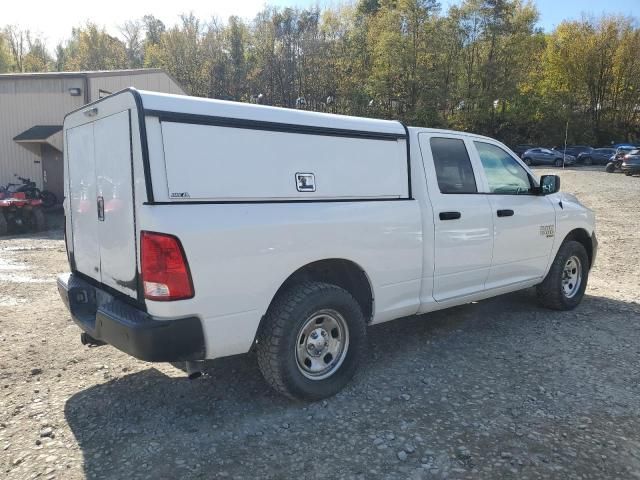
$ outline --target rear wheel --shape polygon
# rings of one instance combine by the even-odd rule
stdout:
[[[4,214],[0,209],[0,235],[6,235],[8,231],[8,224]]]
[[[561,167],[563,166],[563,162],[562,159],[559,158],[555,160],[555,166],[557,167]]]
[[[529,157],[525,157],[523,160],[526,165],[531,166],[532,164],[532,162],[530,158]]]
[[[605,168],[605,171],[608,173],[614,173],[616,168],[614,163],[612,162],[608,162]]]
[[[589,259],[585,247],[579,242],[571,240],[564,243],[560,248],[545,279],[537,288],[537,292],[540,303],[545,307],[558,310],[570,310],[574,308],[581,302],[586,288],[589,271]]]
[[[305,282],[294,286],[279,295],[270,307],[260,328],[257,339],[257,354],[259,367],[266,381],[278,392],[291,398],[301,400],[316,400],[336,394],[348,383],[353,376],[364,354],[366,341],[366,325],[360,306],[350,293],[335,285],[317,282]]]
[[[584,158],[584,165],[591,166],[593,162],[591,157],[588,157]]]

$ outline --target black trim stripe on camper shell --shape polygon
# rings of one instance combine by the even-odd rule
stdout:
[[[411,199],[413,198],[412,191],[412,185],[411,178],[412,180],[411,169],[411,162],[410,137],[410,133],[408,128],[403,122],[399,122],[404,129],[406,134],[405,138],[406,138],[407,161],[407,165],[408,187],[408,198]]]
[[[355,130],[251,120],[228,117],[213,116],[156,110],[145,110],[140,93],[134,87],[129,87],[70,112],[64,117],[91,108],[105,100],[117,95],[128,93],[132,93],[138,112],[138,118],[143,166],[147,199],[144,205],[216,204],[286,203],[318,203],[413,200],[411,181],[411,163],[409,130],[402,122],[398,122],[406,132],[402,134],[383,132]],[[391,141],[405,140],[407,152],[407,163],[408,193],[407,197],[391,198],[315,199],[259,200],[199,201],[183,201],[155,202],[151,176],[145,116],[154,116],[166,122],[197,124],[258,130],[274,131],[290,133],[318,135]]]
[[[415,200],[413,198],[401,197],[387,198],[389,197],[379,197],[367,198],[360,197],[356,198],[348,198],[310,199],[307,200],[294,198],[290,199],[256,200],[197,200],[175,201],[157,201],[153,203],[143,202],[144,205],[195,205],[228,204],[296,204],[319,203],[334,203],[389,202]]]
[[[245,119],[229,117],[153,110],[145,110],[145,115],[158,117],[161,122],[166,122],[192,124],[224,127],[278,132],[315,135],[393,141],[401,140],[406,138],[406,134],[367,131],[293,124]]]

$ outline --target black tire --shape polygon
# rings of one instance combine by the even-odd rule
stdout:
[[[563,165],[563,160],[561,158],[557,158],[554,163],[556,167],[562,167]]]
[[[626,176],[631,176],[633,175],[632,172],[624,172]]]
[[[616,168],[614,163],[612,162],[608,162],[605,168],[605,171],[608,173],[614,173]]]
[[[585,157],[584,160],[584,165],[588,166],[592,165],[593,162],[591,157]]]
[[[523,160],[524,162],[527,166],[531,166],[532,164],[532,162],[530,158],[529,157],[525,157]]]
[[[577,241],[570,240],[564,242],[560,248],[555,258],[547,275],[541,284],[537,285],[537,293],[539,301],[542,305],[548,308],[558,310],[570,310],[574,308],[581,302],[587,285],[589,272],[589,259],[585,247]],[[572,257],[577,257],[580,263],[580,283],[572,296],[566,295],[563,286],[563,278],[566,264]]]
[[[366,323],[359,305],[350,293],[335,285],[317,282],[305,282],[295,285],[277,296],[269,308],[258,332],[256,349],[259,368],[268,384],[278,392],[292,399],[313,401],[334,395],[342,389],[353,377],[364,355],[366,346]],[[308,378],[302,371],[303,366],[298,363],[298,340],[304,326],[320,311],[337,311],[345,322],[348,333],[348,343],[340,364],[336,368],[327,378],[319,379]]]
[[[45,230],[47,225],[46,220],[44,213],[41,208],[32,208],[30,219],[31,230],[35,232],[41,231]]]
[[[56,205],[57,203],[57,196],[53,193],[49,191],[44,191],[40,192],[40,197],[43,203],[42,204],[44,208],[50,208]]]
[[[8,224],[3,212],[1,210],[0,213],[0,235],[6,235],[8,232]]]

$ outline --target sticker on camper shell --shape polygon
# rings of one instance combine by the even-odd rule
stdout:
[[[315,192],[316,190],[315,181],[315,177],[313,173],[296,173],[296,183],[297,191],[302,192]]]
[[[544,225],[540,226],[540,234],[541,236],[545,236],[546,238],[550,238],[554,237],[555,231],[554,225]]]
[[[190,198],[190,194],[187,192],[171,192],[170,195],[171,198]]]

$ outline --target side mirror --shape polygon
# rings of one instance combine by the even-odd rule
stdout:
[[[540,195],[547,195],[555,193],[559,191],[561,182],[560,181],[560,177],[557,175],[543,175],[540,179]]]

